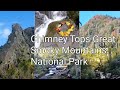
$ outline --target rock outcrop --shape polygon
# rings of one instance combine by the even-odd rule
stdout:
[[[22,72],[22,68],[26,69],[25,68],[24,65],[22,67],[22,63],[25,64],[25,63],[22,62],[30,62],[31,55],[30,52],[30,47],[34,45],[33,44],[30,40],[30,38],[34,33],[34,28],[32,27],[28,28],[24,30],[22,28],[19,24],[16,24],[12,25],[12,33],[9,35],[7,43],[3,46],[1,47],[0,52],[0,74],[1,78],[30,78],[31,74],[31,72],[27,72],[28,70],[25,71],[29,74],[29,76],[28,76],[22,73],[24,72],[24,69]],[[22,77],[21,74],[22,74],[24,75]],[[28,67],[27,65],[26,68]],[[16,75],[17,74],[19,75]]]

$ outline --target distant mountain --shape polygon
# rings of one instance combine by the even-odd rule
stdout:
[[[6,44],[4,46],[0,47],[0,77],[3,78],[32,78],[32,71],[27,68],[32,67],[29,64],[31,56],[30,49],[31,46],[33,46],[33,44],[30,40],[30,38],[34,33],[34,27],[30,27],[24,30],[22,28],[19,24],[16,24],[12,25],[12,33],[9,35],[8,40]]]

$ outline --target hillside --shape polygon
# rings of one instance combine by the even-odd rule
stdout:
[[[87,67],[83,67],[82,69],[82,73],[83,77],[81,78],[96,78],[95,74],[96,72],[94,71],[100,71],[106,75],[109,73],[111,74],[111,77],[108,78],[113,78],[114,76],[118,76],[115,78],[118,78],[120,74],[119,71],[120,73],[120,68],[119,63],[115,63],[118,62],[119,62],[120,58],[119,59],[120,53],[120,19],[118,18],[113,17],[106,15],[107,16],[101,15],[97,15],[95,16],[88,21],[84,26],[80,27],[80,37],[92,37],[96,35],[103,37],[115,37],[115,41],[114,43],[108,42],[90,42],[80,43],[80,45],[82,48],[86,47],[95,49],[96,48],[108,48],[108,52],[107,54],[103,54],[99,53],[93,54],[91,53],[82,55],[80,55],[84,58],[88,59],[89,63],[89,66]],[[90,62],[91,58],[94,61]],[[102,75],[101,73],[100,75]]]
[[[105,37],[112,36],[116,36],[114,37],[119,38],[120,30],[120,19],[114,18],[113,18],[109,16],[95,15],[97,16],[95,16],[91,19],[83,26],[80,28],[80,36],[88,36],[93,37],[94,35],[105,36]],[[92,42],[91,43],[90,42],[88,46],[91,46]]]
[[[13,25],[12,26],[12,33],[9,35],[7,43],[3,46],[0,47],[0,78],[7,79],[13,79],[17,78],[15,79],[22,78],[20,79],[27,78],[32,78],[33,68],[33,66],[31,66],[30,61],[31,56],[32,58],[30,51],[30,47],[33,46],[33,43],[31,43],[30,38],[34,33],[34,28],[32,27],[28,28],[24,30],[22,28],[19,24],[15,24]]]

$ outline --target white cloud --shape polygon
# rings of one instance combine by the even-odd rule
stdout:
[[[3,29],[2,33],[0,35],[4,38],[8,38],[9,34],[10,36],[11,31],[10,30],[6,28],[7,29]]]
[[[4,29],[3,34],[6,38],[7,37],[10,35],[11,31],[8,29]]]
[[[7,41],[9,34],[10,36],[11,30],[10,29],[6,27],[6,23],[4,23],[0,22],[0,46],[5,44]]]

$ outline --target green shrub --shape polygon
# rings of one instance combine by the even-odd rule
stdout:
[[[81,71],[81,78],[84,79],[94,79],[95,77],[95,73],[93,69],[92,70],[91,66],[83,66],[82,64]]]
[[[118,55],[117,57],[107,63],[104,67],[106,73],[112,73],[114,75],[120,75],[120,57]]]

